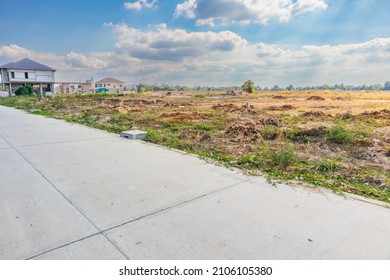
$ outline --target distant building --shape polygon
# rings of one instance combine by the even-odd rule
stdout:
[[[85,82],[58,82],[57,85],[56,89],[56,93],[67,94],[88,94],[95,93],[95,89],[92,77],[90,80],[86,80]]]
[[[101,80],[96,82],[95,85],[95,89],[96,91],[103,88],[108,89],[109,92],[114,93],[124,93],[124,90],[125,82],[118,80],[114,78],[105,78]]]
[[[4,65],[0,66],[0,80],[1,90],[7,91],[12,95],[14,95],[16,90],[21,86],[26,85],[32,85],[36,93],[42,95],[51,94],[55,93],[54,85],[55,81],[55,69],[42,64],[27,58],[26,58],[19,61],[15,62],[8,63]]]

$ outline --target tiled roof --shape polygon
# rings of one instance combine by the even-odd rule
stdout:
[[[51,71],[56,71],[56,70],[52,68],[32,60],[27,58],[21,60],[20,61],[8,63],[4,65],[0,66],[0,68],[6,69],[25,70],[32,70]]]
[[[125,82],[118,80],[114,78],[105,78],[103,79],[94,83],[98,84],[125,84]]]

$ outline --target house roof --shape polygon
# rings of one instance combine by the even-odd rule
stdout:
[[[114,78],[112,78],[108,77],[110,78],[105,78],[99,81],[95,82],[97,84],[125,84],[125,82],[118,80]]]
[[[52,68],[42,64],[30,59],[26,58],[16,62],[11,62],[0,66],[0,68],[6,69],[25,70],[31,70],[50,71],[56,71],[56,70]]]

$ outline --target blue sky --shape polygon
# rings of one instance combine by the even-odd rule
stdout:
[[[0,1],[0,64],[28,57],[57,69],[58,80],[75,81],[92,77],[99,79],[106,76],[112,76],[130,83],[160,83],[191,85],[238,85],[250,78],[259,86],[285,85],[292,84],[297,86],[334,83],[363,84],[383,83],[390,78],[390,1],[384,0],[178,0],[134,0],[124,1],[60,0]]]

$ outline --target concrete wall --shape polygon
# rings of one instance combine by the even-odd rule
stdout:
[[[12,82],[17,83],[15,82],[30,83],[28,82],[35,83],[53,83],[55,80],[55,72],[53,71],[45,71],[23,70],[16,70],[8,69],[8,76],[6,81]],[[11,73],[13,72],[14,73],[14,77],[13,79]],[[28,78],[26,78],[26,77],[26,72],[28,76]]]

